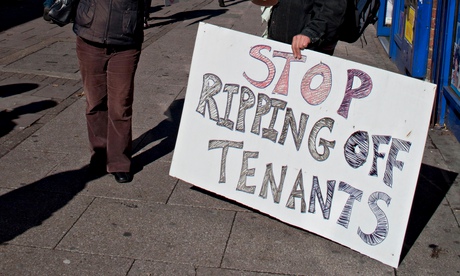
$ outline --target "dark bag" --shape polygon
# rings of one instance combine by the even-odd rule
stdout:
[[[361,36],[366,28],[370,24],[374,24],[378,19],[377,15],[380,5],[380,0],[347,0],[347,9],[345,15],[344,21],[340,27],[339,32],[339,40],[345,42],[352,43],[358,40]]]
[[[48,14],[52,21],[61,27],[66,25],[74,20],[78,3],[79,0],[56,0],[52,6],[50,8],[49,14]]]

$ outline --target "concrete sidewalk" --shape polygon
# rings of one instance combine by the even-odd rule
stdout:
[[[448,130],[430,129],[400,266],[395,269],[324,238],[285,224],[240,205],[203,191],[168,176],[182,106],[185,93],[198,23],[202,21],[259,36],[265,27],[260,21],[260,9],[249,1],[226,1],[227,6],[221,9],[215,0],[183,0],[171,6],[164,6],[163,1],[153,0],[151,27],[145,31],[145,42],[137,75],[133,118],[134,134],[134,182],[121,186],[109,175],[90,179],[86,173],[89,159],[84,112],[85,103],[75,53],[75,38],[70,25],[62,28],[46,22],[40,17],[12,26],[0,34],[0,275],[401,275],[460,275],[460,181],[457,175],[460,171],[460,145]],[[375,29],[371,27],[366,31],[367,45],[339,43],[336,56],[392,71],[397,71],[375,36]]]

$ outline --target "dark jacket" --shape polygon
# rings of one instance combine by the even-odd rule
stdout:
[[[143,0],[80,0],[78,6],[73,29],[76,34],[82,38],[88,41],[100,44],[122,46],[138,46],[142,44],[143,40]]]
[[[338,39],[337,31],[340,25],[343,21],[344,15],[346,10],[347,0],[280,0],[278,4],[273,7],[271,17],[268,24],[268,38],[285,43],[291,44],[294,36],[300,34],[310,37],[312,43],[309,48],[313,48],[321,43],[336,43]]]

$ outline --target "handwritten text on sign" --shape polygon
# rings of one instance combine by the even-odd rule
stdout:
[[[432,85],[366,66],[307,51],[301,60],[294,59],[288,45],[250,36],[209,25],[201,24],[198,33],[181,124],[171,170],[171,175],[264,212],[290,224],[298,226],[338,242],[390,265],[397,266],[421,160],[432,103],[434,89]]]

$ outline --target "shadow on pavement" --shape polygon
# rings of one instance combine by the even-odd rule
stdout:
[[[0,244],[10,241],[32,228],[40,225],[49,218],[56,212],[66,205],[80,192],[84,189],[87,183],[101,177],[102,175],[97,176],[89,174],[88,166],[75,170],[67,171],[50,175],[32,183],[16,189],[0,196]],[[48,191],[53,190],[53,192]]]
[[[143,148],[155,141],[161,140],[160,143],[132,158],[132,171],[134,174],[140,172],[143,168],[145,166],[173,151],[175,145],[178,132],[181,115],[184,103],[184,99],[180,99],[172,102],[168,109],[164,114],[168,117],[153,128],[142,135],[133,142],[134,148],[133,155],[138,152]]]
[[[22,24],[35,19],[43,15],[43,0],[0,0],[0,32]]]
[[[10,241],[32,228],[40,225],[55,213],[66,205],[79,193],[85,188],[88,183],[105,175],[106,174],[95,175],[90,173],[88,165],[76,170],[67,171],[50,175],[30,184],[25,185],[12,191],[0,196],[0,244]],[[155,141],[161,140],[161,142],[150,149],[143,152],[133,158],[133,173],[139,172],[145,166],[165,155],[171,152],[174,148],[184,101],[183,99],[173,102],[165,113],[168,117],[152,129],[145,133],[133,142],[136,146],[137,152],[146,146]]]
[[[161,9],[166,6],[163,5],[159,5],[155,6],[151,6],[148,11],[149,11],[149,15],[150,14],[163,10]]]
[[[42,101],[30,103],[22,106],[17,107],[10,111],[6,110],[0,111],[0,138],[6,135],[15,128],[16,124],[13,120],[20,118],[21,115],[28,114],[34,114],[39,112],[53,107],[57,105],[56,101],[48,100],[44,100]]]
[[[439,168],[424,164],[422,164],[413,201],[408,223],[405,237],[401,254],[400,264],[404,258],[412,247],[422,231],[429,221],[445,197],[447,193],[457,177],[458,173],[444,170]]]
[[[225,7],[228,7],[236,5],[240,3],[250,1],[248,0],[242,0],[238,1],[230,0],[224,0]],[[230,3],[227,2],[234,2],[229,4]]]
[[[0,244],[10,241],[32,228],[40,225],[55,213],[66,205],[79,193],[84,189],[89,182],[101,177],[106,174],[95,175],[90,173],[88,165],[76,170],[67,171],[50,175],[30,184],[28,184],[0,196]],[[174,149],[176,139],[184,100],[182,99],[173,102],[165,113],[169,117],[141,136],[132,143],[137,144],[137,151],[151,143],[158,140],[163,139],[159,144],[146,151],[141,153],[133,158],[134,173],[142,170],[143,166],[147,165],[170,152]]]
[[[57,105],[56,101],[48,100],[42,100],[44,101],[35,102],[31,103],[21,106],[15,108],[11,110],[0,110],[0,137],[7,135],[16,125],[14,120],[25,114],[33,114],[53,107]],[[16,84],[0,85],[0,98],[4,98],[9,97],[29,91],[36,89],[39,85],[35,83],[20,83]]]
[[[0,85],[0,97],[2,98],[9,97],[14,95],[21,94],[21,93],[33,90],[39,87],[39,85],[35,83],[18,83],[14,84]]]

